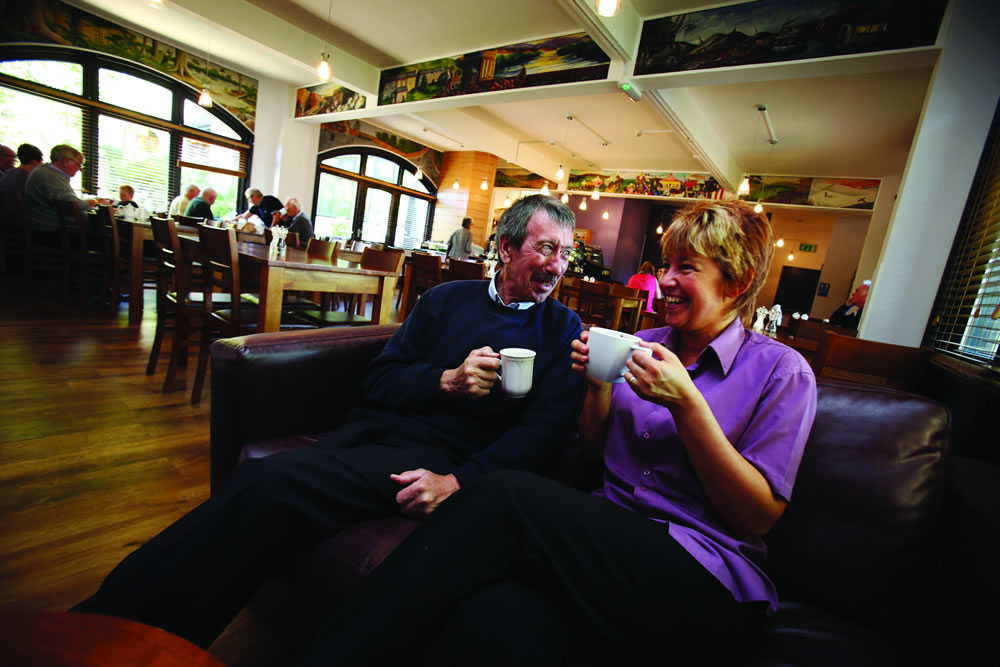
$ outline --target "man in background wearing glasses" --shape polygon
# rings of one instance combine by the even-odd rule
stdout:
[[[101,204],[110,204],[110,199],[80,199],[70,184],[70,179],[78,173],[83,166],[84,158],[81,152],[69,145],[61,144],[53,147],[50,152],[50,161],[30,173],[25,185],[25,200],[29,221],[37,241],[50,245],[57,246],[61,243],[59,219],[54,201],[77,201],[82,210],[87,210]],[[41,238],[47,236],[52,238]]]

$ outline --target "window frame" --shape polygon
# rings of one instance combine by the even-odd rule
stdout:
[[[99,158],[98,134],[99,116],[104,115],[164,130],[170,134],[170,163],[168,175],[168,192],[180,192],[183,185],[180,181],[181,168],[185,167],[228,174],[239,178],[237,207],[246,207],[244,192],[251,171],[254,134],[228,111],[217,105],[207,110],[239,136],[238,140],[183,125],[183,106],[185,98],[197,103],[200,91],[176,79],[138,63],[106,54],[92,53],[75,48],[43,45],[5,45],[0,48],[0,60],[45,60],[69,62],[81,65],[83,69],[83,95],[78,95],[0,73],[0,85],[78,107],[82,114],[82,130],[81,145],[76,147],[83,153],[87,169],[82,171],[82,189],[86,192],[96,192]],[[167,120],[100,101],[98,81],[100,68],[120,71],[170,89],[173,95],[171,118]],[[243,157],[240,172],[180,162],[181,144],[185,136],[239,150]]]
[[[340,146],[320,152],[317,156],[317,166],[314,187],[315,196],[313,202],[312,217],[315,221],[318,209],[321,173],[329,173],[358,183],[354,209],[354,216],[350,240],[360,240],[364,219],[365,203],[369,189],[387,191],[391,194],[390,217],[385,239],[381,242],[391,246],[395,238],[400,206],[400,197],[404,195],[426,200],[428,205],[422,240],[430,240],[435,207],[437,202],[437,189],[432,181],[424,174],[419,182],[429,191],[423,192],[402,186],[405,172],[415,175],[418,169],[417,165],[390,151],[368,146]],[[370,156],[387,159],[400,166],[396,181],[392,183],[371,177],[365,175],[368,160]],[[327,159],[347,154],[360,156],[359,170],[357,173],[322,164]]]

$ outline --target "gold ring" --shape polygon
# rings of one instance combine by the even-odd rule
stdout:
[[[636,381],[636,377],[634,375],[629,379],[629,383],[633,385]]]

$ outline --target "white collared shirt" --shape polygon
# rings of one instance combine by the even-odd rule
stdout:
[[[526,310],[536,305],[536,302],[530,301],[515,301],[505,305],[500,297],[496,287],[496,281],[498,280],[500,273],[498,271],[489,284],[488,292],[491,299],[502,306],[515,309]]]

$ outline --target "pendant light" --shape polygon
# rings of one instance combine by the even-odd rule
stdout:
[[[579,205],[579,209],[582,210],[587,210],[587,202],[585,197],[581,197],[581,200]]]
[[[415,180],[419,182],[423,179],[423,174],[421,169],[418,165],[417,167],[414,176]]]
[[[452,187],[455,191],[460,189],[460,185],[458,179],[456,178],[453,183]]]
[[[206,55],[206,68],[205,72],[206,80],[198,100],[199,105],[206,108],[211,108],[213,105],[213,101],[209,92],[208,81],[210,74],[211,38],[212,36],[210,31],[209,38],[209,46]]]
[[[783,238],[779,238],[774,244],[778,247],[784,247],[785,243],[785,241]]]
[[[503,205],[505,208],[510,206],[511,204],[510,198],[508,194],[504,199]]]
[[[595,186],[593,191],[591,195],[591,199],[597,202],[600,198],[599,192],[597,186]]]
[[[480,185],[480,189],[485,191],[489,188],[488,184],[487,177],[483,177],[482,181]]]
[[[771,145],[765,165],[764,174],[761,175],[758,193],[757,202],[754,208],[754,212],[759,214],[763,212],[763,207],[761,201],[763,195],[764,185],[764,178],[769,172],[773,155],[774,145],[778,142],[774,136],[766,114],[766,105],[759,105],[758,109],[760,112],[770,136],[769,140]]]
[[[657,232],[655,233],[662,235],[664,230],[663,229],[662,223],[660,224],[659,224],[655,231]]]
[[[556,178],[558,182],[562,182],[563,179],[565,175],[564,169],[562,164],[560,164],[558,169],[556,173]]]
[[[548,187],[548,183],[546,180],[545,183],[541,189],[541,194],[545,196],[549,196],[550,195],[550,191]]]
[[[602,219],[607,220],[609,219],[609,214],[608,210],[605,210],[602,215]]]
[[[560,198],[560,201],[564,204],[568,204],[569,200],[569,198],[568,193],[564,192]]]
[[[316,71],[317,77],[323,81],[329,81],[331,77],[331,71],[329,63],[330,56],[327,50],[329,39],[330,24],[332,17],[332,0],[330,0],[328,8],[328,19],[326,27],[326,35],[324,43],[324,47],[321,53],[321,59],[317,66]]]
[[[621,9],[622,0],[596,0],[594,4],[595,9],[600,16],[607,17],[612,17],[618,15]]]

